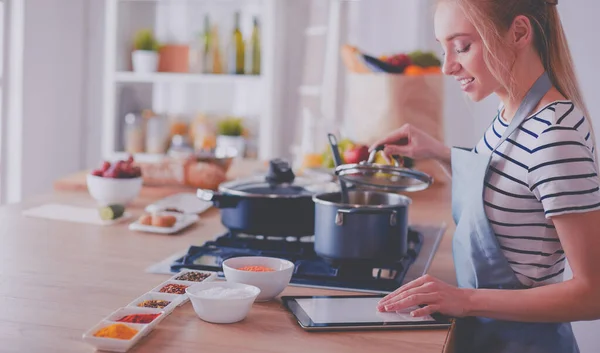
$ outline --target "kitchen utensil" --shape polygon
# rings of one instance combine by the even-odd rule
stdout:
[[[335,163],[336,168],[342,165],[342,162],[338,147],[336,136],[330,133],[328,137],[332,151],[333,156]],[[347,187],[345,183],[342,179],[339,179],[340,186],[341,190],[341,200],[344,204],[348,203],[348,198]]]
[[[222,265],[224,274],[228,282],[241,283],[255,286],[259,288],[261,292],[256,299],[257,302],[269,301],[276,297],[286,288],[290,281],[295,267],[293,263],[287,260],[272,257],[254,256],[247,256],[245,257],[235,257],[225,260]],[[259,272],[240,270],[243,266],[264,266],[272,269],[275,271]]]
[[[197,192],[197,196],[206,201],[211,201],[217,207],[221,209],[221,220],[224,226],[233,231],[253,235],[259,235],[280,237],[293,236],[299,237],[314,235],[314,203],[311,198],[315,193],[306,189],[315,182],[310,179],[296,178],[288,162],[279,159],[271,160],[269,171],[266,176],[251,177],[221,184],[217,192],[200,188]]]
[[[428,188],[433,182],[433,178],[425,173],[412,169],[402,167],[398,165],[396,159],[394,159],[394,165],[386,165],[373,163],[377,152],[383,150],[384,146],[380,146],[372,151],[368,160],[357,164],[346,164],[336,167],[335,172],[339,179],[352,184],[358,187],[373,189],[381,191],[401,192],[399,191],[411,192],[420,191]]]
[[[349,191],[349,203],[341,203],[341,193],[328,193],[315,195],[313,199],[315,203],[315,251],[319,256],[332,260],[344,261],[371,260],[375,259],[388,260],[399,259],[406,255],[407,247],[408,223],[408,208],[411,202],[409,198],[398,194],[360,190]]]

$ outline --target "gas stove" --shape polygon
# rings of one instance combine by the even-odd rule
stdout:
[[[375,293],[388,293],[402,285],[421,276],[427,272],[445,230],[445,226],[418,226],[409,227],[407,256],[391,261],[382,261],[375,259],[367,261],[346,263],[331,261],[319,257],[314,250],[314,237],[276,237],[254,236],[230,232],[218,236],[215,240],[207,242],[201,246],[191,246],[186,254],[171,264],[171,271],[176,272],[184,268],[209,271],[215,271],[223,278],[222,262],[228,258],[242,256],[264,256],[282,258],[293,262],[296,266],[289,285]]]

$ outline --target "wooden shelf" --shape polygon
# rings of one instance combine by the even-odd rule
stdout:
[[[181,73],[165,73],[161,72],[155,73],[140,73],[125,71],[115,73],[115,81],[122,83],[244,83],[248,82],[257,83],[261,83],[261,76],[253,75],[239,75],[217,74],[203,74]]]

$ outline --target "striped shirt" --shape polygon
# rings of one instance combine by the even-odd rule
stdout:
[[[485,184],[484,199],[485,211],[502,250],[520,281],[527,286],[533,287],[562,281],[565,264],[565,255],[551,217],[569,213],[582,212],[600,209],[600,182],[594,161],[594,144],[592,140],[590,126],[580,110],[570,101],[558,101],[546,106],[531,116],[497,149],[492,157]],[[503,119],[499,110],[495,119],[475,148],[476,153],[489,155],[510,124]]]

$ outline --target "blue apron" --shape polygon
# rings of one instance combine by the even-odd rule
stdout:
[[[453,254],[458,286],[464,288],[521,289],[525,288],[518,279],[503,253],[486,215],[483,200],[484,185],[491,156],[480,155],[468,150],[452,148],[452,214],[457,225],[453,241]],[[456,320],[456,353],[508,352],[513,353],[570,353],[579,351],[570,323],[532,323],[512,322],[479,317],[469,317]],[[526,96],[512,121],[494,150],[495,150],[519,127],[538,104],[551,87],[550,79],[545,72],[536,82]]]

